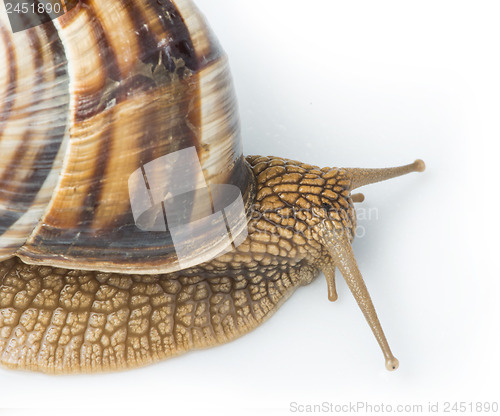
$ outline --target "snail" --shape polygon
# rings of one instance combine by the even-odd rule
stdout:
[[[59,18],[13,33],[5,7],[0,12],[0,147],[3,156],[0,161],[0,362],[6,367],[54,373],[100,372],[141,366],[192,350],[225,343],[249,332],[267,319],[298,287],[309,284],[322,270],[327,278],[329,300],[336,301],[335,270],[340,270],[384,353],[387,370],[399,367],[389,347],[351,248],[357,224],[354,203],[363,201],[363,195],[351,193],[360,187],[412,172],[422,172],[426,166],[420,159],[407,166],[383,169],[323,168],[279,157],[243,156],[237,106],[226,56],[196,6],[189,0],[81,0]]]

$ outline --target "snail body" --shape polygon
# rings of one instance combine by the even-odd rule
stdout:
[[[115,370],[143,365],[191,350],[221,344],[243,335],[262,323],[300,286],[310,283],[322,270],[327,278],[330,300],[336,300],[334,269],[340,269],[383,350],[388,370],[397,368],[350,247],[357,227],[354,203],[362,199],[351,191],[361,186],[425,168],[422,161],[398,168],[380,169],[322,168],[278,157],[243,156],[236,102],[225,55],[196,7],[189,0],[164,1],[82,1],[60,18],[18,33],[11,33],[7,16],[0,12],[0,52],[7,64],[0,72],[0,183],[0,362],[10,367],[57,373]]]

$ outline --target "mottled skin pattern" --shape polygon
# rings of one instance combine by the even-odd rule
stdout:
[[[329,214],[336,221],[341,221],[350,233],[354,231],[355,215],[348,189],[349,179],[345,172],[334,169],[325,169],[277,158],[247,157],[257,180],[257,191],[254,208],[249,224],[249,237],[237,250],[197,267],[173,274],[152,276],[122,275],[26,265],[16,258],[0,263],[0,362],[10,367],[37,370],[52,373],[89,372],[137,367],[194,349],[212,346],[229,341],[250,331],[264,321],[300,286],[310,283],[323,267],[331,262],[328,252],[319,242],[314,226]]]

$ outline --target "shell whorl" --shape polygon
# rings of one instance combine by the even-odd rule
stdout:
[[[67,145],[67,128],[69,117],[69,79],[63,45],[57,31],[53,25],[37,27],[18,35],[12,34],[3,6],[0,15],[0,56],[4,57],[0,70],[0,151],[2,155],[0,162],[0,258],[10,257],[26,240],[51,199],[53,190],[57,182],[57,174],[62,168],[64,149]]]
[[[0,54],[7,63],[0,71],[0,150],[3,156],[0,162],[0,260],[16,255],[28,263],[56,265],[62,267],[119,272],[164,273],[180,269],[169,233],[145,233],[136,227],[129,197],[129,177],[149,163],[168,154],[184,149],[195,148],[206,184],[228,184],[238,186],[247,205],[251,200],[252,184],[242,153],[237,109],[226,57],[195,6],[188,0],[166,1],[81,1],[60,19],[12,35],[3,8],[0,17]],[[206,259],[194,250],[192,256],[183,263],[185,268]],[[178,175],[176,170],[170,172],[167,180]]]

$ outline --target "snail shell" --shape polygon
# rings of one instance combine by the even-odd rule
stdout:
[[[0,334],[0,362],[8,366],[50,372],[86,372],[127,368],[143,365],[193,349],[221,344],[244,334],[266,320],[299,286],[310,283],[322,270],[326,275],[330,300],[336,300],[335,269],[341,271],[381,347],[389,370],[398,365],[389,347],[350,246],[355,234],[356,218],[353,202],[362,202],[362,196],[350,192],[361,186],[424,169],[423,161],[394,169],[354,169],[320,168],[288,159],[255,156],[243,157],[236,103],[226,58],[200,13],[189,0],[84,0],[54,21],[12,34],[4,7],[0,9],[0,82]]]
[[[160,193],[162,198],[150,202],[158,208],[165,193],[173,192],[183,177],[193,191],[220,184],[237,187],[246,202],[250,201],[252,182],[242,152],[237,109],[226,57],[193,4],[188,1],[164,2],[113,1],[81,2],[57,21],[16,33],[11,33],[5,12],[1,16],[1,48],[7,64],[0,77],[0,150],[4,156],[0,162],[0,261],[15,255],[32,264],[49,264],[63,267],[118,272],[155,273],[172,271],[192,266],[214,257],[223,242],[217,234],[209,235],[215,229],[209,220],[197,222],[200,237],[186,247],[174,246],[172,233],[166,232],[162,212],[150,213],[141,230],[138,216],[151,207],[138,207],[151,194],[153,199]],[[233,240],[246,228],[246,218],[243,212],[235,217],[231,228]],[[163,222],[163,232],[156,232],[155,223]],[[195,209],[185,214],[192,223]],[[170,154],[170,164],[160,158]],[[213,219],[199,212],[197,217]],[[145,189],[146,180],[151,189]]]

